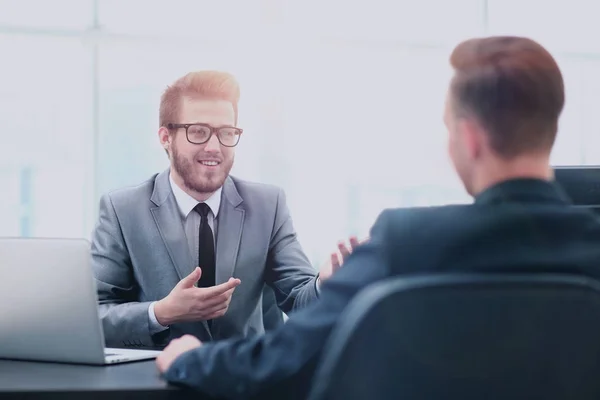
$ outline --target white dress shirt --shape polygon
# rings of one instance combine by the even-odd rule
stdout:
[[[180,214],[190,253],[196,262],[199,252],[199,231],[201,219],[201,215],[193,210],[199,202],[184,191],[175,183],[170,174],[169,180]],[[208,215],[208,223],[213,233],[214,239],[214,243],[216,243],[217,218],[221,200],[222,188],[220,188],[204,202],[209,206],[210,212]],[[156,302],[152,302],[149,307],[150,333],[155,334],[168,328],[159,323],[154,312],[154,307]]]

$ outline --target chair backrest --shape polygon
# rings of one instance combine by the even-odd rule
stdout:
[[[394,278],[368,287],[351,302],[332,333],[314,379],[309,398],[313,400],[354,399],[458,399],[462,400],[501,399],[600,399],[600,283],[583,277],[539,274],[531,275],[459,275],[454,274],[411,278]]]

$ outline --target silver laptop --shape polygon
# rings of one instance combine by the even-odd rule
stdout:
[[[159,351],[116,349],[105,348],[103,333],[97,307],[96,287],[90,264],[90,245],[88,241],[77,239],[52,239],[0,238],[0,358],[102,365],[152,359],[159,355]]]

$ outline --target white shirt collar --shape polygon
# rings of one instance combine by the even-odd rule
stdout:
[[[184,191],[173,181],[171,174],[169,174],[169,180],[171,188],[176,200],[182,218],[187,218],[188,215],[199,202]],[[222,187],[221,187],[211,195],[205,202],[211,210],[215,218],[217,217],[221,201]]]

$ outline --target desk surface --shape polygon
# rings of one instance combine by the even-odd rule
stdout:
[[[156,368],[154,361],[133,362],[108,366],[93,366],[35,362],[0,360],[0,398],[12,397],[17,398],[63,399],[80,398],[87,400],[111,398],[111,400],[120,399],[178,399],[192,397],[196,399],[201,398],[198,393],[193,394],[169,385],[161,378]]]

